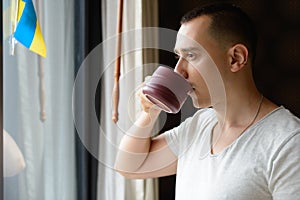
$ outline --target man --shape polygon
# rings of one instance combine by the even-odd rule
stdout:
[[[191,95],[194,106],[200,108],[194,115],[186,120],[179,126],[156,137],[151,137],[153,126],[161,110],[154,106],[141,94],[141,103],[144,111],[132,127],[122,139],[116,161],[115,168],[124,176],[130,178],[145,178],[165,176],[176,174],[176,199],[225,199],[236,200],[253,199],[257,200],[278,199],[300,199],[300,120],[283,107],[279,107],[261,95],[257,89],[252,77],[252,66],[255,58],[256,38],[254,28],[246,14],[234,5],[226,4],[216,4],[198,8],[183,16],[175,47],[175,52],[179,58],[175,71],[183,76],[192,86],[194,91]],[[215,80],[222,80],[222,84]],[[193,45],[195,41],[199,46]]]

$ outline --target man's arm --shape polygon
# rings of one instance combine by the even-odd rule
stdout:
[[[276,152],[272,158],[270,178],[269,183],[269,187],[272,193],[273,200],[280,200],[285,199],[289,200],[295,199],[299,199],[300,193],[300,153],[299,155],[300,147],[300,132],[299,128],[298,131],[284,144],[282,144],[280,150],[276,151]]]
[[[142,95],[141,99],[142,105],[144,110],[138,119],[130,129],[126,133],[123,137],[120,143],[118,152],[115,163],[115,169],[124,176],[128,178],[150,178],[171,175],[176,173],[177,161],[177,157],[168,146],[166,141],[163,135],[160,135],[154,138],[151,138],[152,132],[155,122],[159,116],[160,110],[153,108],[153,104],[149,103]]]

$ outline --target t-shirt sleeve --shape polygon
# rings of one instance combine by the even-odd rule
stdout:
[[[284,144],[283,144],[281,150],[280,148],[272,161],[272,167],[269,186],[273,196],[273,200],[290,200],[299,199],[300,195],[300,130],[299,130]]]
[[[180,153],[180,142],[182,141],[183,133],[187,131],[185,130],[188,130],[188,128],[192,119],[192,117],[188,118],[177,127],[174,128],[170,130],[163,133],[169,147],[173,152],[174,154],[178,156]]]

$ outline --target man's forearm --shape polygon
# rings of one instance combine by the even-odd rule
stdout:
[[[121,172],[127,172],[131,173],[137,171],[143,163],[147,157],[151,146],[151,137],[153,128],[156,121],[159,115],[160,111],[158,110],[153,110],[148,113],[143,112],[138,119],[130,129],[126,133],[123,137],[121,141],[119,146],[119,150],[117,155],[115,165],[115,169]]]

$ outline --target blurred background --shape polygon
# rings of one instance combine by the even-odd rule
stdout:
[[[82,64],[97,48],[104,41],[116,34],[118,0],[100,0],[33,1],[47,48],[47,58],[42,58],[17,43],[15,55],[10,55],[10,24],[11,0],[4,0],[2,4],[3,18],[3,39],[2,43],[3,73],[2,81],[3,91],[3,126],[15,141],[23,155],[26,166],[19,174],[4,178],[3,184],[4,200],[68,200],[72,199],[85,200],[175,200],[175,175],[152,180],[127,180],[111,169],[111,165],[106,165],[105,161],[99,162],[99,155],[104,155],[105,159],[114,160],[115,150],[107,147],[107,137],[116,146],[122,135],[119,127],[111,123],[111,93],[113,85],[113,67],[108,68],[98,84],[96,94],[91,91],[93,75],[100,73],[102,65],[113,65],[106,58],[115,53],[115,49],[101,53],[103,60],[98,68],[85,72],[81,89],[76,93],[74,110],[86,117],[80,130],[74,124],[72,93],[75,80]],[[256,26],[259,37],[256,62],[254,68],[254,75],[258,88],[266,97],[287,108],[300,118],[300,54],[299,50],[300,40],[300,2],[296,0],[236,0],[228,1],[236,4],[249,14]],[[147,27],[160,27],[177,31],[180,26],[179,22],[183,14],[197,6],[215,1],[209,0],[124,0],[123,31]],[[123,57],[121,72],[125,74],[134,71],[135,76],[129,76],[131,80],[121,80],[136,87],[142,82],[145,76],[151,74],[158,63],[173,67],[177,64],[173,53],[155,48],[138,50]],[[182,120],[192,114],[194,111],[187,101],[188,113],[168,114],[160,132],[162,132],[180,124]],[[134,41],[124,41],[125,49],[133,43],[139,43],[147,40],[158,43],[162,42],[159,37],[136,34]],[[92,120],[94,112],[98,123],[105,128],[108,135],[94,134],[94,125]],[[45,104],[41,103],[41,86],[45,87]],[[119,125],[130,125],[121,113]],[[41,120],[41,108],[45,109],[46,118]],[[89,104],[94,106],[91,112]],[[122,86],[120,91],[127,91]],[[89,133],[81,136],[80,132]],[[134,106],[139,107],[135,101]]]

